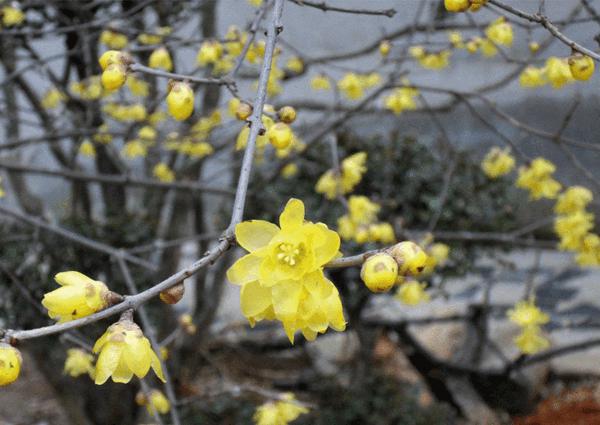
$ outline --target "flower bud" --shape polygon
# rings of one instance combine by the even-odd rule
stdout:
[[[279,119],[283,122],[287,124],[290,124],[295,121],[296,117],[296,110],[291,106],[285,106],[280,109],[278,113]]]
[[[394,286],[398,275],[398,264],[391,255],[384,253],[379,253],[368,258],[363,264],[361,271],[361,278],[370,291],[374,292],[386,292]]]
[[[568,61],[572,76],[577,80],[584,81],[588,80],[594,73],[595,65],[594,61],[591,57],[584,55],[580,53],[574,53],[568,60]]]
[[[382,57],[387,57],[391,49],[391,42],[388,40],[384,40],[380,43],[379,47],[379,51]]]
[[[253,111],[253,107],[247,103],[245,102],[240,102],[237,106],[235,110],[235,115],[237,119],[244,121],[248,119],[249,118]]]
[[[170,89],[166,99],[169,113],[178,121],[182,121],[188,118],[192,114],[194,107],[194,93],[189,85],[183,82],[170,82]]]
[[[19,377],[22,360],[21,354],[17,349],[6,343],[0,343],[0,386],[4,386],[12,383]]]
[[[444,4],[447,11],[452,12],[462,12],[466,11],[469,7],[470,5],[470,1],[468,0],[444,0]]]
[[[159,296],[162,301],[167,304],[175,304],[181,300],[185,292],[185,287],[183,283],[180,283],[176,285],[161,292]]]
[[[412,241],[404,241],[395,245],[389,249],[389,253],[397,262],[399,266],[399,273],[402,275],[411,275],[415,276],[421,273],[424,269],[427,263],[427,255],[422,248]]]
[[[99,63],[103,72],[110,64],[129,64],[130,60],[125,53],[117,50],[108,50],[101,55],[99,59]]]
[[[111,91],[119,89],[125,82],[127,77],[127,69],[124,64],[117,63],[109,64],[103,72],[101,78],[102,84],[105,89]]]
[[[277,149],[285,149],[292,143],[293,135],[291,128],[286,124],[281,122],[277,123],[270,127],[266,134],[271,144]]]

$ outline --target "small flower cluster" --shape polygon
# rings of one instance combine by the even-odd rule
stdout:
[[[544,67],[536,67],[532,65],[525,68],[520,75],[519,79],[521,86],[528,88],[533,88],[550,84],[553,88],[558,89],[575,81],[588,81],[592,76],[595,69],[595,62],[591,57],[578,53],[576,53],[568,58],[551,57],[547,59]]]
[[[486,155],[481,165],[483,172],[491,179],[496,179],[509,173],[515,168],[515,160],[511,153],[509,148],[501,149],[497,147],[493,147]]]
[[[155,413],[164,414],[168,413],[171,407],[168,399],[161,391],[156,389],[152,389],[146,394],[141,391],[136,394],[135,399],[136,403],[140,406],[145,406],[149,414],[154,415]]]
[[[366,90],[375,86],[381,83],[381,77],[378,73],[360,74],[351,72],[344,75],[337,83],[338,88],[345,97],[351,100],[356,100],[364,97]]]
[[[351,196],[348,201],[348,213],[338,219],[338,231],[343,240],[353,240],[360,245],[369,242],[379,242],[385,244],[393,243],[395,240],[394,230],[390,223],[382,222],[377,222],[377,215],[380,209],[379,205],[370,201],[366,196]]]
[[[513,43],[513,27],[506,21],[504,17],[500,17],[489,24],[485,29],[485,37],[475,36],[464,42],[461,34],[456,31],[451,31],[448,35],[451,46],[457,49],[465,49],[468,53],[473,54],[480,51],[483,56],[487,58],[496,56],[498,52],[498,46],[503,46],[510,47]]]
[[[550,344],[547,338],[542,334],[541,325],[548,323],[549,319],[548,315],[540,310],[535,304],[534,299],[525,301],[521,301],[516,304],[514,308],[508,311],[507,315],[510,321],[521,327],[521,333],[513,340],[522,353],[527,354],[534,354],[549,347]]]
[[[425,50],[422,46],[416,45],[418,46],[413,46],[409,49],[409,53],[423,68],[431,70],[436,70],[443,69],[449,66],[449,61],[451,54],[451,50],[444,50],[437,52],[429,52]]]
[[[400,87],[396,89],[384,98],[384,104],[385,108],[391,111],[396,115],[400,115],[404,110],[415,110],[417,105],[415,99],[419,94],[418,90],[412,87],[406,86],[408,87]]]
[[[518,177],[516,183],[517,187],[528,190],[530,194],[530,199],[537,200],[544,198],[551,199],[555,199],[561,189],[561,184],[552,177],[556,167],[549,161],[541,157],[537,157],[531,161],[528,166],[524,166],[519,169]]]
[[[576,253],[576,262],[582,266],[600,266],[600,237],[590,231],[594,226],[594,215],[586,210],[588,204],[592,201],[593,197],[591,191],[584,187],[578,186],[573,186],[566,189],[558,198],[555,207],[556,216],[554,226],[555,231],[560,238],[559,249],[572,251]]]
[[[444,0],[444,4],[447,11],[456,13],[459,12],[471,11],[475,12],[479,10],[483,5],[487,3],[487,0]]]
[[[339,331],[344,330],[346,324],[343,314],[341,302],[337,288],[324,276],[323,266],[338,255],[340,240],[337,233],[328,229],[324,223],[304,222],[304,205],[301,200],[291,199],[287,204],[279,219],[280,226],[261,220],[253,220],[240,223],[236,226],[235,233],[238,244],[249,252],[232,265],[226,276],[231,283],[241,286],[241,308],[251,325],[264,319],[280,321],[289,339],[293,344],[295,332],[300,330],[307,340],[314,340],[318,333],[324,333],[329,326]]]
[[[283,393],[279,400],[266,403],[258,407],[253,417],[253,419],[256,425],[286,425],[298,418],[300,415],[308,413],[308,409],[297,402],[293,393]]]
[[[358,152],[344,159],[341,163],[339,171],[331,169],[325,172],[318,180],[315,188],[316,192],[322,194],[328,199],[334,199],[338,196],[351,192],[354,188],[362,179],[363,174],[367,171],[365,164],[368,155],[364,152]]]

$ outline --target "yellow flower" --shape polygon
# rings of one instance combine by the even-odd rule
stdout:
[[[388,244],[392,243],[396,241],[396,239],[393,227],[390,223],[381,222],[379,223],[372,224],[368,226],[369,240],[373,242],[379,242],[383,244]]]
[[[253,417],[253,419],[256,425],[286,425],[296,419],[302,414],[308,413],[308,409],[302,406],[295,401],[295,396],[291,393],[284,393],[279,401],[266,403],[258,407]],[[252,2],[257,0],[248,0]]]
[[[110,376],[115,383],[128,383],[135,374],[139,379],[147,375],[151,367],[158,378],[165,382],[161,364],[150,343],[141,330],[134,322],[128,319],[122,319],[108,327],[106,331],[96,342],[93,348],[93,353],[99,353],[95,371],[95,384],[100,385],[106,382]]]
[[[297,164],[293,163],[289,163],[291,164],[288,164],[282,169],[281,174],[284,178],[288,179],[293,177],[297,175],[298,173],[298,168]]]
[[[495,179],[509,173],[515,167],[515,159],[511,154],[509,148],[501,149],[497,147],[493,147],[486,155],[481,165],[482,169],[487,176],[492,179]]]
[[[262,5],[263,1],[264,0],[247,0],[247,2],[251,5],[255,7],[260,7]]]
[[[347,73],[338,83],[338,87],[341,92],[349,99],[354,100],[361,98],[364,94],[364,86],[363,82],[357,74],[353,73]]]
[[[542,350],[547,349],[550,345],[549,340],[543,336],[539,327],[535,326],[528,326],[523,328],[521,333],[514,340],[515,344],[523,354],[534,354]]]
[[[56,108],[59,104],[67,99],[67,96],[62,92],[56,88],[53,87],[47,91],[42,99],[41,104],[44,109],[52,109]]]
[[[537,68],[533,66],[527,66],[520,75],[519,80],[520,84],[524,87],[531,88],[542,86],[547,83],[546,74],[546,70],[542,68]]]
[[[108,125],[104,123],[97,128],[98,132],[92,136],[93,141],[99,143],[107,144],[111,142],[112,140],[112,136],[110,133]]]
[[[449,64],[449,59],[452,53],[448,50],[444,50],[437,53],[427,53],[423,52],[423,54],[417,58],[418,61],[421,66],[426,69],[435,70],[446,68]]]
[[[595,234],[589,233],[583,237],[580,245],[577,249],[577,254],[575,258],[576,263],[581,266],[585,267],[594,266],[600,266],[600,237]]]
[[[432,273],[435,267],[439,265],[443,265],[448,258],[450,250],[449,246],[445,244],[441,243],[436,243],[432,245],[427,249],[428,258],[426,266],[424,270],[423,269],[423,274],[428,274]]]
[[[162,69],[169,72],[173,70],[173,65],[171,57],[169,51],[165,47],[161,47],[154,50],[151,54],[149,58],[149,67],[158,69]]]
[[[108,50],[101,55],[98,61],[103,72],[109,65],[114,64],[125,65],[131,62],[131,58],[127,54],[122,52],[118,50]]]
[[[447,11],[456,13],[457,12],[462,12],[466,11],[469,7],[470,5],[470,1],[468,0],[444,0],[444,5]]]
[[[149,84],[143,80],[133,76],[129,76],[126,83],[129,89],[133,95],[143,97],[147,97],[149,94]]]
[[[556,217],[554,225],[554,230],[560,237],[560,241],[559,248],[566,250],[576,250],[581,246],[582,240],[586,235],[594,226],[594,215],[591,213],[587,213],[584,211],[577,211],[567,215],[560,215]]]
[[[20,352],[15,348],[5,343],[0,342],[0,386],[4,386],[12,383],[19,377],[22,360]]]
[[[252,43],[249,48],[245,59],[252,64],[259,62],[264,56],[265,52],[265,40],[260,40],[260,41]]]
[[[183,82],[175,82],[170,89],[169,93],[167,96],[167,102],[168,110],[172,117],[179,121],[182,121],[186,119],[192,114],[194,107],[194,93],[189,85]]]
[[[144,127],[140,128],[137,134],[139,139],[146,141],[151,142],[155,140],[157,136],[157,133],[155,129],[149,126],[142,126]]]
[[[494,57],[498,52],[498,50],[496,46],[493,42],[486,38],[484,39],[478,39],[477,42],[478,43],[478,47],[481,51],[484,57],[489,58]]]
[[[161,162],[156,165],[153,170],[153,174],[156,178],[162,182],[173,182],[175,179],[175,175],[174,173],[167,164]]]
[[[107,66],[107,67],[103,72],[101,77],[101,81],[104,88],[109,91],[113,91],[119,89],[125,82],[127,78],[127,70],[125,66],[121,64],[116,64],[114,63]]]
[[[391,110],[394,114],[399,115],[405,110],[412,110],[416,109],[416,104],[415,99],[418,95],[418,91],[415,89],[407,87],[403,87],[396,89],[389,95],[384,98],[384,104],[385,108]]]
[[[281,281],[302,279],[305,274],[313,272],[334,258],[338,251],[340,244],[340,239],[336,232],[329,230],[325,224],[319,223],[304,222],[304,205],[302,201],[292,198],[287,204],[279,219],[280,226],[261,220],[246,221],[238,224],[235,230],[237,242],[250,253],[238,260],[228,271],[227,276],[232,283],[242,285],[253,280],[260,280],[261,285],[268,287],[272,286]]]
[[[401,284],[395,296],[396,299],[407,305],[413,306],[421,303],[429,301],[430,297],[425,291],[426,285],[425,283],[421,283],[417,281],[409,281]]]
[[[540,310],[535,304],[534,300],[528,300],[526,301],[519,301],[513,309],[508,310],[507,315],[510,321],[522,327],[531,326],[539,326],[548,323],[550,319],[548,315]]]
[[[316,192],[322,194],[328,199],[334,199],[340,194],[350,193],[361,180],[363,175],[367,169],[365,163],[368,155],[364,152],[358,152],[344,159],[341,164],[341,173],[336,173],[332,170],[329,170],[320,177],[315,188]]]
[[[348,203],[348,208],[352,221],[357,224],[369,224],[375,221],[380,208],[378,204],[372,202],[365,196],[350,196]]]
[[[67,357],[64,366],[64,372],[72,377],[77,377],[84,374],[92,374],[94,369],[93,364],[93,356],[84,350],[76,348],[71,349],[67,350]]]
[[[96,151],[94,146],[90,141],[86,139],[81,144],[79,148],[79,153],[80,153],[84,156],[91,157],[95,157],[96,153]]]
[[[385,292],[391,289],[394,285],[398,276],[398,264],[392,256],[386,253],[379,253],[371,256],[363,263],[360,274],[361,278],[369,290],[373,292]]]
[[[566,189],[558,198],[554,210],[558,214],[569,214],[584,210],[593,199],[592,192],[587,188],[580,186],[573,186]]]
[[[111,294],[106,285],[102,282],[93,280],[87,276],[76,271],[68,271],[59,273],[55,276],[55,280],[61,287],[51,292],[45,294],[42,301],[43,306],[47,309],[50,318],[56,319],[61,323],[84,317],[106,308],[108,305]]]
[[[535,53],[540,49],[540,46],[538,42],[533,41],[528,44],[528,45],[530,52]]]
[[[331,87],[330,82],[328,77],[322,74],[319,74],[312,78],[311,83],[311,88],[314,90],[329,90]]]
[[[286,68],[287,69],[295,73],[299,74],[303,72],[304,68],[304,64],[301,58],[295,56],[288,59],[285,66]]]
[[[0,9],[0,16],[2,16],[2,25],[6,27],[10,27],[19,25],[24,22],[25,16],[23,12],[18,8],[10,6],[5,6]]]
[[[547,79],[549,80],[553,88],[562,88],[565,84],[573,82],[573,77],[570,68],[566,59],[554,57],[551,57],[547,59],[544,69]]]
[[[586,81],[593,75],[595,67],[595,62],[591,57],[578,53],[574,53],[568,60],[568,62],[572,76],[577,80]]]
[[[512,26],[508,23],[504,17],[500,17],[487,26],[485,32],[486,36],[492,41],[498,45],[511,46],[513,42],[513,33]]]
[[[392,46],[391,42],[388,40],[382,40],[379,46],[379,51],[380,55],[384,58],[388,56]]]
[[[448,38],[450,42],[454,48],[458,48],[460,49],[465,48],[465,44],[463,40],[462,35],[460,32],[456,31],[450,31],[448,34]]]
[[[241,150],[246,146],[250,131],[249,127],[245,125],[241,130],[236,139],[236,150]],[[256,146],[258,151],[262,151],[269,143],[269,139],[266,135],[259,135],[256,140]],[[269,116],[263,115],[261,119],[264,126],[267,132],[274,124],[273,120]]]
[[[144,143],[140,140],[133,140],[126,143],[123,147],[121,154],[127,158],[132,159],[138,157],[143,157],[147,155],[147,148]]]
[[[108,29],[101,32],[100,41],[111,49],[117,49],[115,50],[123,49],[127,45],[128,41],[127,37],[125,34],[111,30],[112,29]]]
[[[561,188],[561,184],[554,180],[551,175],[555,172],[555,166],[549,161],[541,157],[537,157],[531,162],[529,166],[520,168],[518,178],[515,185],[520,188],[529,190],[531,198],[535,200],[543,198],[554,199],[557,195]]]
[[[267,131],[266,134],[272,146],[278,149],[285,149],[292,143],[293,139],[293,133],[290,127],[286,124],[282,122],[279,122],[270,127]]]
[[[158,390],[154,389],[149,392],[148,400],[145,403],[148,413],[152,415],[156,412],[163,414],[167,414],[170,410],[170,402],[162,392]]]
[[[221,57],[223,52],[223,48],[221,44],[217,41],[204,41],[201,45],[196,58],[198,65],[203,66],[210,64],[215,64]]]

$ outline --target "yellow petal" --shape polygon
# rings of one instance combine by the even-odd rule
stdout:
[[[310,227],[314,236],[315,249],[314,251],[316,264],[319,266],[325,264],[330,261],[336,256],[340,246],[340,237],[335,231],[329,230],[325,224],[319,223]]]
[[[150,361],[149,352],[151,350],[149,341],[143,337],[134,336],[127,339],[125,348],[122,355],[125,360],[127,366],[137,377],[142,378],[147,374],[150,368]]]
[[[300,281],[285,281],[272,287],[272,300],[275,312],[277,316],[280,320],[288,320],[295,317],[297,313],[302,291],[302,285]]]
[[[261,313],[269,307],[272,301],[271,296],[271,289],[261,286],[258,281],[252,281],[242,287],[240,296],[241,300],[241,309],[245,317],[250,317],[255,316]]]
[[[248,251],[251,252],[263,247],[267,245],[273,237],[273,236],[279,232],[279,228],[275,224],[262,220],[251,220],[242,222],[236,225],[235,233],[238,244]]]
[[[151,365],[151,366],[154,371],[156,375],[162,382],[166,382],[160,361],[157,356],[152,349],[151,351],[150,349]]]
[[[123,346],[122,344],[108,343],[101,353],[96,364],[95,384],[100,385],[106,382],[109,377],[113,374],[119,363]]]
[[[125,356],[121,355],[119,362],[112,375],[113,382],[118,383],[127,383],[131,380],[133,376],[133,372],[128,366],[126,361]]]
[[[258,279],[260,263],[262,259],[257,256],[252,254],[248,254],[236,261],[227,271],[227,279],[232,283],[238,285],[243,285],[247,283]]]
[[[303,224],[305,212],[303,201],[293,198],[289,200],[280,216],[280,219],[279,219],[282,230],[293,230],[299,227]]]
[[[59,285],[64,286],[85,286],[86,284],[95,282],[94,280],[83,274],[79,272],[75,271],[68,271],[56,274],[55,280]]]

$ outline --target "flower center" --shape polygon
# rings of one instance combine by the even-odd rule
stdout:
[[[279,262],[286,264],[292,267],[299,263],[299,258],[301,254],[301,247],[290,243],[280,243],[278,249],[277,258]]]

